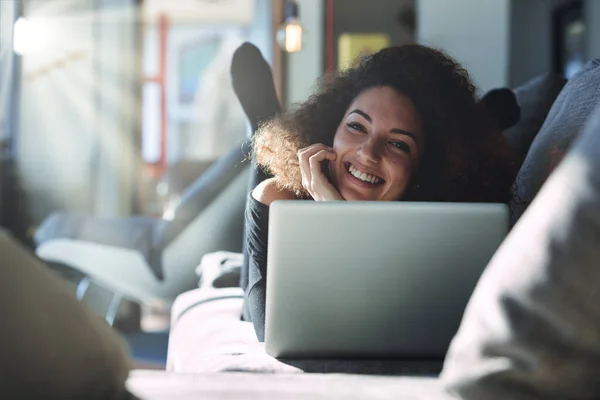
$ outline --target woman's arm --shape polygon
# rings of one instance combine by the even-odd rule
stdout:
[[[295,198],[294,194],[287,190],[278,188],[276,182],[276,178],[269,178],[260,183],[252,192],[252,195],[254,199],[267,206],[270,206],[273,201],[280,200],[294,200]]]
[[[291,200],[296,199],[292,192],[278,189],[274,177],[264,181],[255,188],[249,197],[246,209],[246,243],[248,262],[249,285],[246,294],[247,309],[254,326],[259,341],[264,341],[265,306],[266,300],[267,255],[268,243],[268,221],[269,207],[272,202],[278,200]]]

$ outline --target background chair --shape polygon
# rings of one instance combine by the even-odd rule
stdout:
[[[183,193],[177,204],[173,204],[164,214],[169,218],[156,219],[138,216],[116,219],[105,219],[92,216],[63,212],[53,214],[44,221],[36,233],[35,238],[37,255],[45,261],[63,264],[80,271],[110,289],[130,299],[142,302],[154,300],[162,300],[170,303],[178,294],[197,286],[197,278],[194,271],[204,254],[219,250],[224,250],[241,252],[242,242],[243,216],[249,169],[245,156],[248,143],[240,143],[225,156],[214,163]]]

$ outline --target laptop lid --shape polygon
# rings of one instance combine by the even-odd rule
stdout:
[[[482,272],[508,231],[509,216],[508,207],[502,204],[419,203],[401,202],[338,202],[276,201],[270,206],[265,341],[267,353],[276,357],[358,357],[375,358],[398,357],[443,357],[460,323],[464,309]]]

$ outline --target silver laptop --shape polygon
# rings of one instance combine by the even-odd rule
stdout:
[[[265,339],[266,350],[271,356],[293,358],[334,357],[338,358],[443,357],[460,323],[464,309],[482,272],[508,232],[509,210],[504,204],[417,203],[401,202],[340,202],[276,201],[270,207]]]

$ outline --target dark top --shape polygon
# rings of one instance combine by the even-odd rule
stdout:
[[[248,284],[245,297],[245,307],[254,326],[259,341],[264,341],[265,310],[266,294],[266,280],[268,237],[269,213],[269,206],[265,205],[258,201],[249,192],[245,213],[245,219],[246,247],[248,262]]]

